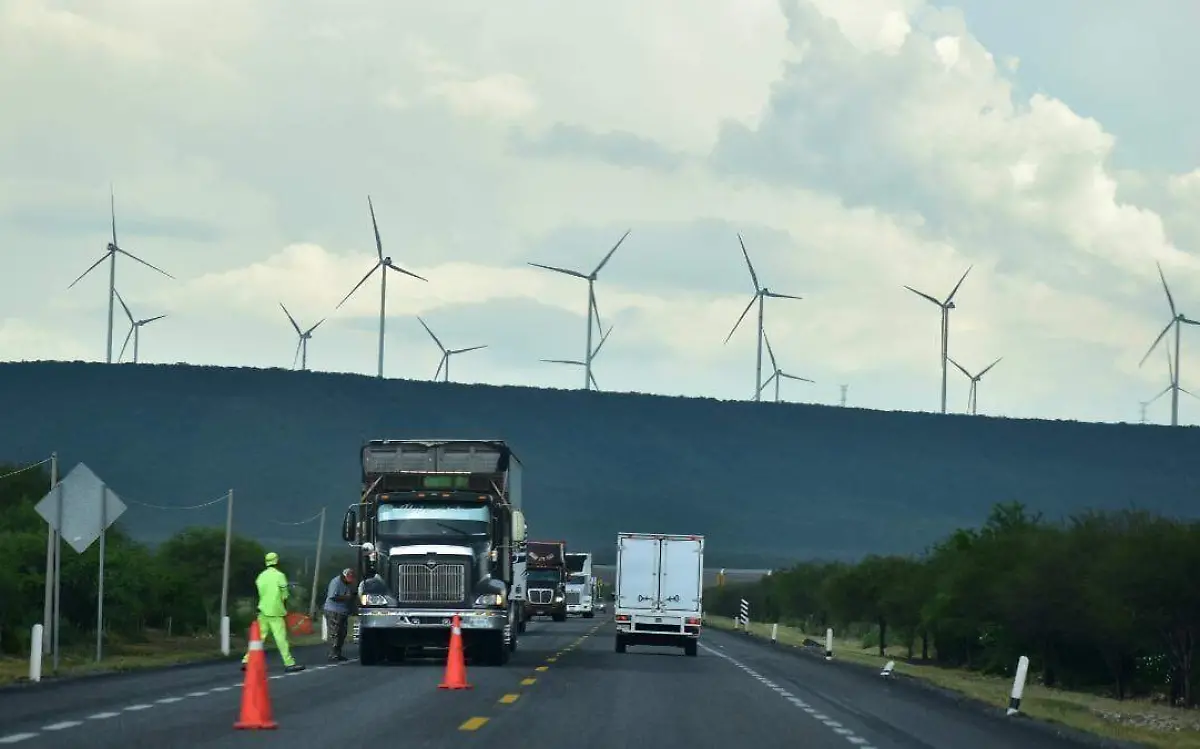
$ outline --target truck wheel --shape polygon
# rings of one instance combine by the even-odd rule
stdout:
[[[503,666],[507,664],[511,655],[511,651],[503,636],[503,632],[497,632],[488,636],[481,637],[474,647],[475,654],[474,658],[483,666]]]
[[[684,644],[684,650],[685,656],[694,657],[698,655],[698,641],[691,639],[687,639]]]
[[[567,617],[567,613],[565,611],[560,613],[556,611],[552,616],[553,621],[558,622],[562,622],[566,621]]]
[[[593,611],[586,611],[588,612],[584,612],[583,617],[588,619],[592,619],[595,615]]]
[[[364,630],[360,631],[359,648],[359,664],[363,666],[377,665],[382,659],[382,654],[383,650],[381,640],[379,633]]]
[[[626,653],[627,644],[624,639],[618,634],[615,639],[615,652],[622,654]]]

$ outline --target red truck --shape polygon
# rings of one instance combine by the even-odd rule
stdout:
[[[550,616],[556,623],[567,620],[566,585],[567,576],[566,553],[566,543],[562,541],[526,541],[526,602],[525,611],[526,621],[536,616]]]

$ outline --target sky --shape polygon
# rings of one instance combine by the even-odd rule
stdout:
[[[298,340],[280,303],[306,328],[325,317],[309,343],[308,365],[315,370],[375,374],[379,308],[378,273],[338,310],[337,305],[376,260],[367,196],[374,206],[385,256],[429,281],[389,273],[385,376],[431,379],[442,355],[416,318],[420,316],[449,348],[488,346],[452,359],[454,381],[579,389],[583,368],[538,361],[584,357],[586,282],[529,266],[533,262],[590,272],[628,229],[629,234],[595,282],[602,325],[613,330],[593,366],[600,389],[730,399],[754,397],[754,313],[724,342],[754,292],[738,233],[764,286],[802,299],[767,299],[764,326],[781,369],[815,382],[784,381],[784,401],[838,404],[845,384],[849,406],[936,412],[940,397],[940,311],[903,286],[943,298],[970,266],[950,318],[950,356],[972,373],[1003,357],[978,385],[980,415],[1129,422],[1169,382],[1164,348],[1138,365],[1170,314],[1155,264],[1160,262],[1181,312],[1200,314],[1200,143],[1194,128],[1200,108],[1185,71],[1200,68],[1200,52],[1183,36],[1200,21],[1195,2],[919,0],[710,0],[420,3],[407,0],[2,0],[0,9],[0,194],[0,360],[105,360],[107,265],[68,288],[110,242],[110,185],[120,247],[172,274],[169,279],[123,256],[117,263],[117,288],[137,319],[167,315],[141,329],[141,362],[290,368]],[[1184,327],[1181,386],[1200,392],[1200,330]],[[969,380],[951,366],[948,408],[966,410]],[[1200,423],[1200,400],[1182,395],[1180,423]],[[1147,407],[1150,422],[1169,421],[1169,394]],[[130,326],[116,306],[114,358]]]

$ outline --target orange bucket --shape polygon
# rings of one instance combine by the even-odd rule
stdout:
[[[288,631],[290,635],[310,635],[314,633],[313,621],[311,617],[305,614],[293,612],[286,615],[285,620]]]

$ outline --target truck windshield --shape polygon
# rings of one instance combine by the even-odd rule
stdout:
[[[489,527],[489,511],[487,506],[434,503],[428,504],[407,503],[403,504],[383,504],[378,509],[378,533],[387,536],[472,536],[487,535]]]
[[[583,585],[587,583],[587,576],[583,574],[571,574],[568,579],[568,584],[577,585]]]
[[[560,574],[558,570],[527,570],[527,580],[529,584],[535,583],[556,584],[560,578]]]

